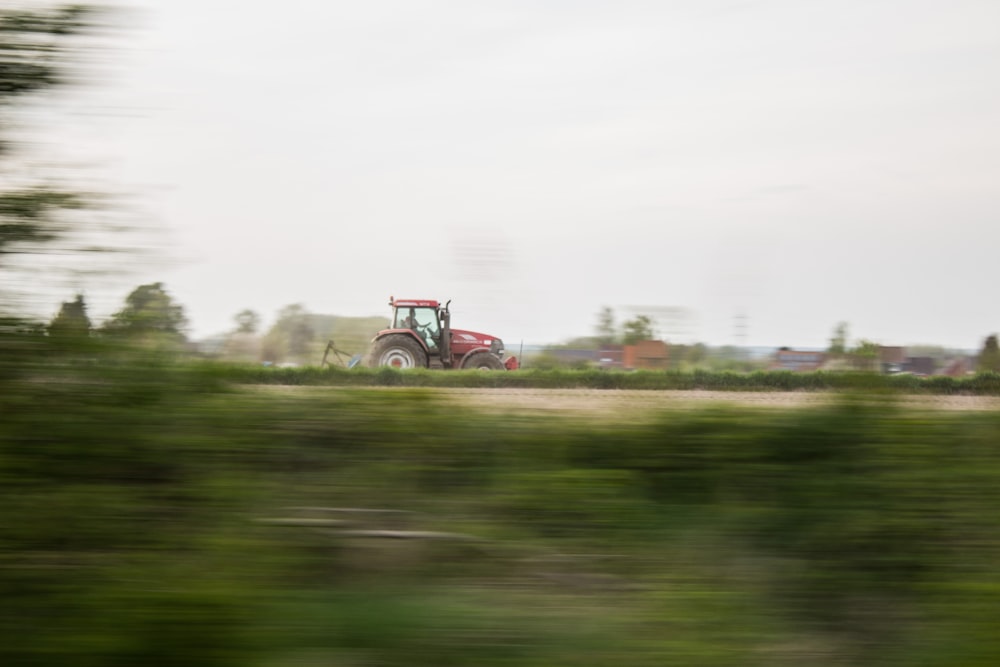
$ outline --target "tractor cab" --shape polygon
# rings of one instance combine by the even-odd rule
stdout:
[[[413,331],[426,344],[429,349],[440,349],[442,328],[441,317],[438,301],[399,301],[391,302],[394,309],[393,321],[391,327],[395,329],[405,329]]]

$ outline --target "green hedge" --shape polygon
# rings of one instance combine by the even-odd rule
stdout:
[[[571,388],[649,390],[782,391],[878,390],[908,393],[1000,395],[1000,373],[986,373],[963,377],[894,375],[854,372],[827,372],[795,373],[787,371],[759,371],[748,373],[697,371],[655,371],[547,370],[529,369],[507,372],[406,370],[357,368],[353,369],[308,367],[296,368],[278,368],[219,364],[211,367],[219,378],[241,384],[260,384],[332,386],[382,386],[500,388]]]

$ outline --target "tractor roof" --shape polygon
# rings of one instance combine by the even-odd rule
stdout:
[[[436,300],[406,299],[398,299],[390,298],[390,305],[394,307],[425,307],[438,308],[440,303]]]

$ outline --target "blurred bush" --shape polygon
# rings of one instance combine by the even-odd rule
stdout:
[[[500,665],[993,664],[1000,648],[994,630],[1000,594],[995,564],[1000,556],[1000,414],[909,412],[883,393],[854,393],[827,407],[763,412],[718,407],[629,423],[552,417],[503,418],[454,407],[429,389],[298,391],[235,385],[266,371],[182,363],[169,352],[80,339],[75,346],[30,327],[9,326],[0,338],[0,447],[0,663],[14,665],[312,665]],[[451,378],[525,378],[524,374],[401,373],[385,369],[342,377],[383,385]],[[306,384],[326,370],[266,370]],[[660,375],[595,373],[594,378],[650,380]],[[555,372],[535,377],[555,383],[592,376]],[[708,375],[665,375],[702,385]]]

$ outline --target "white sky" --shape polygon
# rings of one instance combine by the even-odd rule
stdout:
[[[187,312],[194,338],[228,331],[240,309],[257,309],[268,326],[281,306],[302,302],[312,313],[388,316],[387,297],[452,299],[454,325],[502,336],[508,345],[555,342],[592,333],[601,306],[614,307],[620,319],[655,308],[687,308],[689,319],[660,325],[663,335],[715,344],[735,343],[735,316],[746,315],[746,345],[826,346],[837,322],[849,322],[851,335],[887,344],[930,343],[973,349],[1000,327],[993,291],[1000,275],[1000,3],[995,0],[842,0],[838,2],[706,0],[305,1],[146,0],[146,11],[127,20],[98,86],[80,91],[67,144],[103,167],[111,180],[167,232],[158,242],[164,261],[122,279],[113,293],[113,308],[140,282],[162,281]]]

